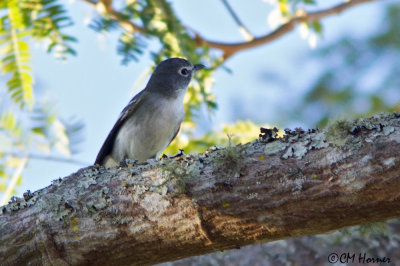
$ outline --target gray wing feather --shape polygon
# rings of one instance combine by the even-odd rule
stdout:
[[[181,124],[180,124],[176,132],[170,141],[168,145],[169,147],[169,145],[176,137],[180,131],[181,127]]]
[[[110,155],[113,149],[114,143],[120,129],[130,116],[132,116],[137,109],[143,101],[143,96],[146,92],[143,90],[135,96],[122,111],[117,121],[110,132],[102,146],[97,156],[94,164],[103,165],[105,158]]]

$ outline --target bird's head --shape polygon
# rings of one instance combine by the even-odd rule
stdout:
[[[163,61],[157,66],[152,75],[145,90],[160,93],[167,96],[175,96],[185,91],[190,83],[191,79],[195,72],[204,68],[205,66],[201,64],[196,64],[194,65],[185,59],[181,58],[170,58]]]

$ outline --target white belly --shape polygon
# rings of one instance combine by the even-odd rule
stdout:
[[[150,158],[158,157],[167,147],[179,128],[184,116],[184,109],[182,97],[178,97],[174,100],[161,98],[157,100],[157,107],[154,103],[141,106],[136,110],[134,115],[124,123],[116,138],[112,155],[113,159],[117,162],[125,158],[134,159],[140,161],[144,161]]]

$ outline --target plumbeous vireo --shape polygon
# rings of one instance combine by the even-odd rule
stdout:
[[[96,158],[95,164],[103,165],[107,167],[116,166],[123,159],[133,159],[142,162],[152,158],[158,158],[165,149],[176,136],[179,131],[181,123],[184,117],[184,110],[183,99],[192,77],[196,71],[204,68],[204,65],[198,64],[194,65],[182,58],[171,58],[163,61],[156,67],[145,88],[135,96],[123,110],[111,131],[107,137]]]

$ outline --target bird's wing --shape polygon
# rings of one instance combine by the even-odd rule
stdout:
[[[117,121],[108,135],[99,152],[96,159],[94,164],[102,165],[106,157],[111,154],[114,144],[115,140],[120,129],[127,119],[132,116],[139,106],[142,104],[145,92],[143,89],[142,91],[135,96],[123,110],[120,115]]]
[[[175,134],[170,141],[168,145],[169,146],[172,141],[173,141],[180,131],[181,127],[181,123],[180,123],[178,128]]]

